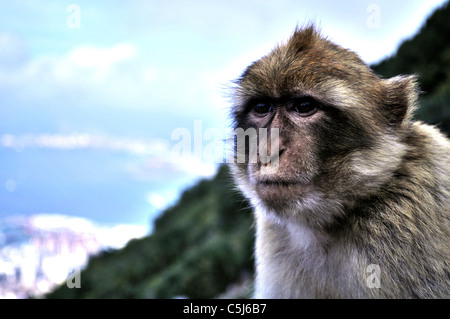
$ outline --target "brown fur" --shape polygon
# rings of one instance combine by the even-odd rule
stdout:
[[[254,205],[257,228],[256,249],[257,271],[255,296],[267,298],[370,298],[450,298],[450,142],[437,129],[411,119],[416,108],[419,89],[415,76],[400,76],[389,79],[381,79],[354,53],[336,45],[320,35],[312,25],[303,29],[297,29],[287,43],[276,47],[271,53],[250,65],[237,82],[233,112],[236,128],[278,128],[280,155],[276,173],[266,175],[262,163],[235,163],[233,169],[237,184]],[[296,116],[287,106],[296,99],[310,96],[321,106],[315,114],[305,117]],[[366,267],[370,264],[380,265],[381,273],[380,288],[368,288]],[[260,116],[250,109],[254,100],[270,103],[275,108],[266,116]]]

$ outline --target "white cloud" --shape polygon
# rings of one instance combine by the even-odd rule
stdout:
[[[54,214],[39,214],[30,216],[29,219],[30,224],[35,229],[52,232],[68,230],[79,233],[94,235],[101,247],[108,247],[116,249],[119,249],[125,246],[131,239],[140,238],[148,235],[148,228],[140,225],[132,225],[122,224],[111,226],[99,225],[85,218]]]
[[[148,234],[148,230],[146,227],[137,225],[125,225],[117,225],[112,227],[108,227],[98,228],[96,232],[96,236],[100,243],[104,245],[112,248],[119,249],[123,247],[132,239],[136,239],[141,238]]]
[[[152,191],[147,194],[147,202],[154,207],[159,210],[166,208],[170,201],[173,200],[172,196],[163,196],[159,193]]]
[[[110,67],[114,64],[131,58],[135,56],[137,52],[136,47],[131,44],[127,43],[122,43],[109,48],[96,48],[89,46],[83,46],[75,49],[68,54],[67,59],[77,65],[83,67],[98,67],[102,68],[106,67]]]
[[[46,108],[59,110],[67,107],[90,111],[89,108],[106,108],[113,107],[124,111],[131,110],[153,109],[167,114],[208,119],[226,118],[226,113],[221,111],[227,106],[221,101],[224,93],[221,89],[222,85],[232,80],[238,72],[231,73],[227,66],[219,65],[213,69],[194,63],[186,63],[161,58],[153,53],[152,48],[141,49],[136,43],[124,42],[105,47],[88,44],[80,45],[63,54],[49,53],[22,60],[20,64],[14,64],[7,62],[24,50],[18,38],[4,35],[0,37],[0,42],[11,48],[11,53],[3,53],[5,62],[10,68],[0,71],[0,87],[8,96],[20,101],[13,106],[18,110],[24,105],[33,106],[36,100],[45,101]],[[0,53],[0,67],[2,59],[2,53]],[[222,112],[218,118],[216,111]]]
[[[7,148],[12,148],[19,151],[28,148],[37,148],[65,150],[82,149],[90,148],[91,149],[101,149],[113,151],[120,151],[136,155],[158,155],[168,151],[169,146],[167,142],[161,139],[150,139],[146,140],[125,138],[120,138],[101,135],[94,135],[86,133],[72,133],[70,134],[62,134],[18,135],[4,134],[0,136],[0,146]]]
[[[146,180],[154,178],[155,169],[163,173],[168,171],[188,174],[194,176],[200,176],[209,177],[215,174],[217,166],[213,158],[208,157],[207,154],[196,154],[193,149],[184,156],[180,156],[173,151],[172,141],[157,138],[147,139],[139,139],[116,137],[101,135],[96,135],[85,133],[72,133],[70,134],[42,134],[34,135],[30,134],[22,135],[18,135],[6,134],[0,135],[0,147],[8,148],[18,151],[22,151],[28,148],[53,149],[62,151],[67,150],[85,149],[121,152],[146,159],[144,163],[137,161],[130,162],[124,169],[136,179]]]
[[[9,96],[19,96],[23,103],[32,103],[36,99],[44,99],[50,103],[64,105],[69,101],[73,107],[82,108],[88,99],[90,105],[103,105],[130,108],[140,107],[148,101],[151,94],[149,90],[150,85],[156,81],[160,72],[157,67],[141,60],[137,46],[131,43],[120,43],[107,47],[96,47],[88,44],[76,47],[63,55],[48,54],[35,57],[24,61],[0,72],[0,86],[8,91]],[[73,100],[74,96],[79,97],[79,101]],[[0,66],[2,57],[0,54]]]
[[[77,232],[86,233],[90,233],[95,232],[96,227],[92,222],[86,219],[78,217],[69,217],[64,215],[52,214],[40,214],[38,215],[34,215],[30,217],[30,222],[32,226],[38,229],[48,231],[57,231],[63,229],[70,229]]]

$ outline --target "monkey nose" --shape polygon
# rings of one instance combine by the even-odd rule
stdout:
[[[261,168],[269,168],[273,169],[273,168],[277,169],[279,165],[281,155],[285,152],[285,149],[281,149],[276,152],[268,154],[267,153],[263,155],[259,154],[258,158],[258,162]]]

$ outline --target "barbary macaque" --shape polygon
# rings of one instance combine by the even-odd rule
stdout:
[[[450,141],[436,128],[413,119],[413,114],[418,105],[419,88],[416,76],[401,76],[385,79],[374,73],[356,54],[333,43],[321,35],[313,25],[297,29],[288,41],[249,66],[236,82],[232,113],[235,129],[255,129],[260,142],[259,129],[277,133],[276,143],[266,138],[266,149],[276,145],[278,153],[270,158],[277,161],[262,162],[259,157],[250,162],[249,148],[236,148],[235,155],[245,151],[247,160],[233,162],[232,167],[237,185],[254,206],[256,223],[256,263],[255,298],[450,298]]]

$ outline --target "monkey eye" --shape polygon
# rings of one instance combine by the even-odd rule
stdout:
[[[295,100],[291,108],[291,110],[297,113],[301,116],[305,117],[313,115],[318,109],[319,105],[318,104],[314,99],[310,98],[300,98],[302,99]]]
[[[273,108],[271,104],[270,103],[258,102],[259,103],[255,103],[252,107],[252,110],[256,113],[260,115],[264,115],[270,112],[272,112]]]

